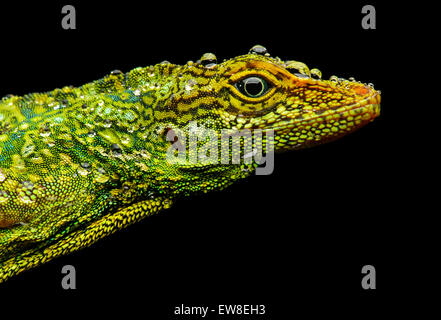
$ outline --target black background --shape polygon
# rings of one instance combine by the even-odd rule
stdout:
[[[305,62],[310,68],[318,67],[326,78],[333,75],[374,83],[382,92],[382,112],[380,117],[364,128],[338,141],[311,149],[276,155],[274,174],[267,176],[254,176],[223,191],[181,200],[170,209],[108,237],[88,248],[21,274],[0,285],[0,308],[29,315],[93,316],[150,319],[191,319],[173,317],[174,307],[179,305],[266,304],[267,314],[252,319],[288,319],[304,312],[309,319],[332,315],[357,319],[367,316],[394,314],[412,307],[396,297],[412,295],[410,287],[423,281],[420,277],[405,277],[416,260],[424,263],[418,216],[424,211],[418,199],[412,164],[414,153],[409,154],[408,146],[417,147],[417,138],[404,129],[413,106],[411,99],[403,99],[402,70],[409,53],[409,32],[398,23],[407,15],[397,7],[389,8],[377,2],[326,3],[289,1],[181,2],[122,1],[118,3],[72,1],[64,3],[0,4],[1,61],[0,96],[50,90],[67,85],[79,85],[100,78],[114,69],[127,71],[138,66],[151,65],[166,60],[179,64],[198,59],[204,52],[214,52],[220,60],[245,53],[255,44],[263,44],[273,56]],[[377,272],[377,290],[366,291],[361,288],[361,267],[367,264],[375,265]],[[61,289],[61,267],[68,264],[75,265],[77,273],[77,291]],[[374,4],[377,12],[377,30],[363,30],[361,7],[366,4]],[[77,30],[63,30],[61,9],[64,4],[73,4],[77,12]],[[225,319],[246,319],[242,317],[225,317]]]

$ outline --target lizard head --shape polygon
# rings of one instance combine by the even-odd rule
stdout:
[[[247,163],[246,156],[260,147],[261,151],[267,152],[269,139],[266,134],[271,133],[272,148],[277,152],[309,147],[337,139],[367,124],[380,114],[380,93],[371,86],[356,81],[332,77],[328,80],[321,79],[321,72],[316,69],[310,70],[305,64],[295,61],[285,61],[270,57],[262,46],[254,46],[249,53],[217,64],[215,54],[205,54],[196,63],[190,62],[183,66],[164,66],[157,73],[174,74],[177,81],[172,85],[163,84],[161,88],[174,88],[164,91],[161,103],[157,103],[154,109],[155,122],[168,130],[166,134],[173,133],[169,140],[176,144],[186,144],[184,153],[177,171],[173,171],[172,176],[184,175],[196,185],[199,180],[205,185],[199,189],[207,189],[206,181],[220,180],[230,182],[245,176],[256,167],[256,162]],[[196,135],[193,162],[187,163],[191,155],[189,137]],[[208,163],[201,160],[207,151],[212,155],[217,148],[217,154]],[[245,163],[240,165],[230,165],[238,154],[242,157]],[[234,135],[249,138],[248,143],[241,140],[232,141],[228,138]],[[227,146],[228,153],[226,161],[223,162],[222,146]],[[207,129],[212,133],[207,141],[205,133]],[[166,171],[175,170],[175,166],[167,166]],[[179,153],[177,148],[172,149],[175,156]],[[208,141],[212,141],[213,136],[217,139],[208,146]],[[205,178],[196,179],[199,173]],[[250,135],[243,134],[246,130]],[[185,134],[175,134],[179,131]],[[260,135],[253,134],[260,131]]]
[[[162,119],[171,114],[175,125],[183,127],[196,120],[198,125],[219,131],[223,130],[238,131],[242,130],[274,132],[274,151],[281,151],[305,148],[337,139],[367,124],[380,114],[380,92],[375,90],[372,85],[363,84],[352,79],[348,80],[333,76],[328,80],[321,79],[321,72],[317,69],[310,70],[305,64],[295,61],[285,61],[270,57],[263,46],[254,46],[249,53],[217,64],[214,54],[205,54],[197,63],[190,63],[177,69],[180,79],[178,91],[155,112]]]

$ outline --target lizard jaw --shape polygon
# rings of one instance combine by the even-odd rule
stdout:
[[[301,120],[293,119],[286,121],[286,123],[279,123],[273,127],[275,138],[275,151],[283,151],[301,149],[333,141],[354,131],[362,127],[371,122],[380,115],[380,105],[381,97],[379,91],[373,91],[372,95],[353,104],[348,106],[340,106],[336,108],[328,110],[319,115],[307,117]]]

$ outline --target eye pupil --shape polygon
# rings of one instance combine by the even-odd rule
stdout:
[[[261,95],[264,90],[264,85],[262,79],[256,77],[252,77],[247,79],[244,81],[244,89],[246,93],[250,96],[255,97]]]
[[[260,77],[256,76],[251,76],[238,81],[235,85],[236,89],[243,95],[247,97],[254,98],[258,98],[263,96],[269,91],[270,85],[266,80]]]

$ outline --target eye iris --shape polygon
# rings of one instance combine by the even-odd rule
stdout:
[[[254,97],[260,96],[264,91],[265,87],[262,79],[256,77],[252,77],[245,80],[244,81],[244,90],[249,96]]]

